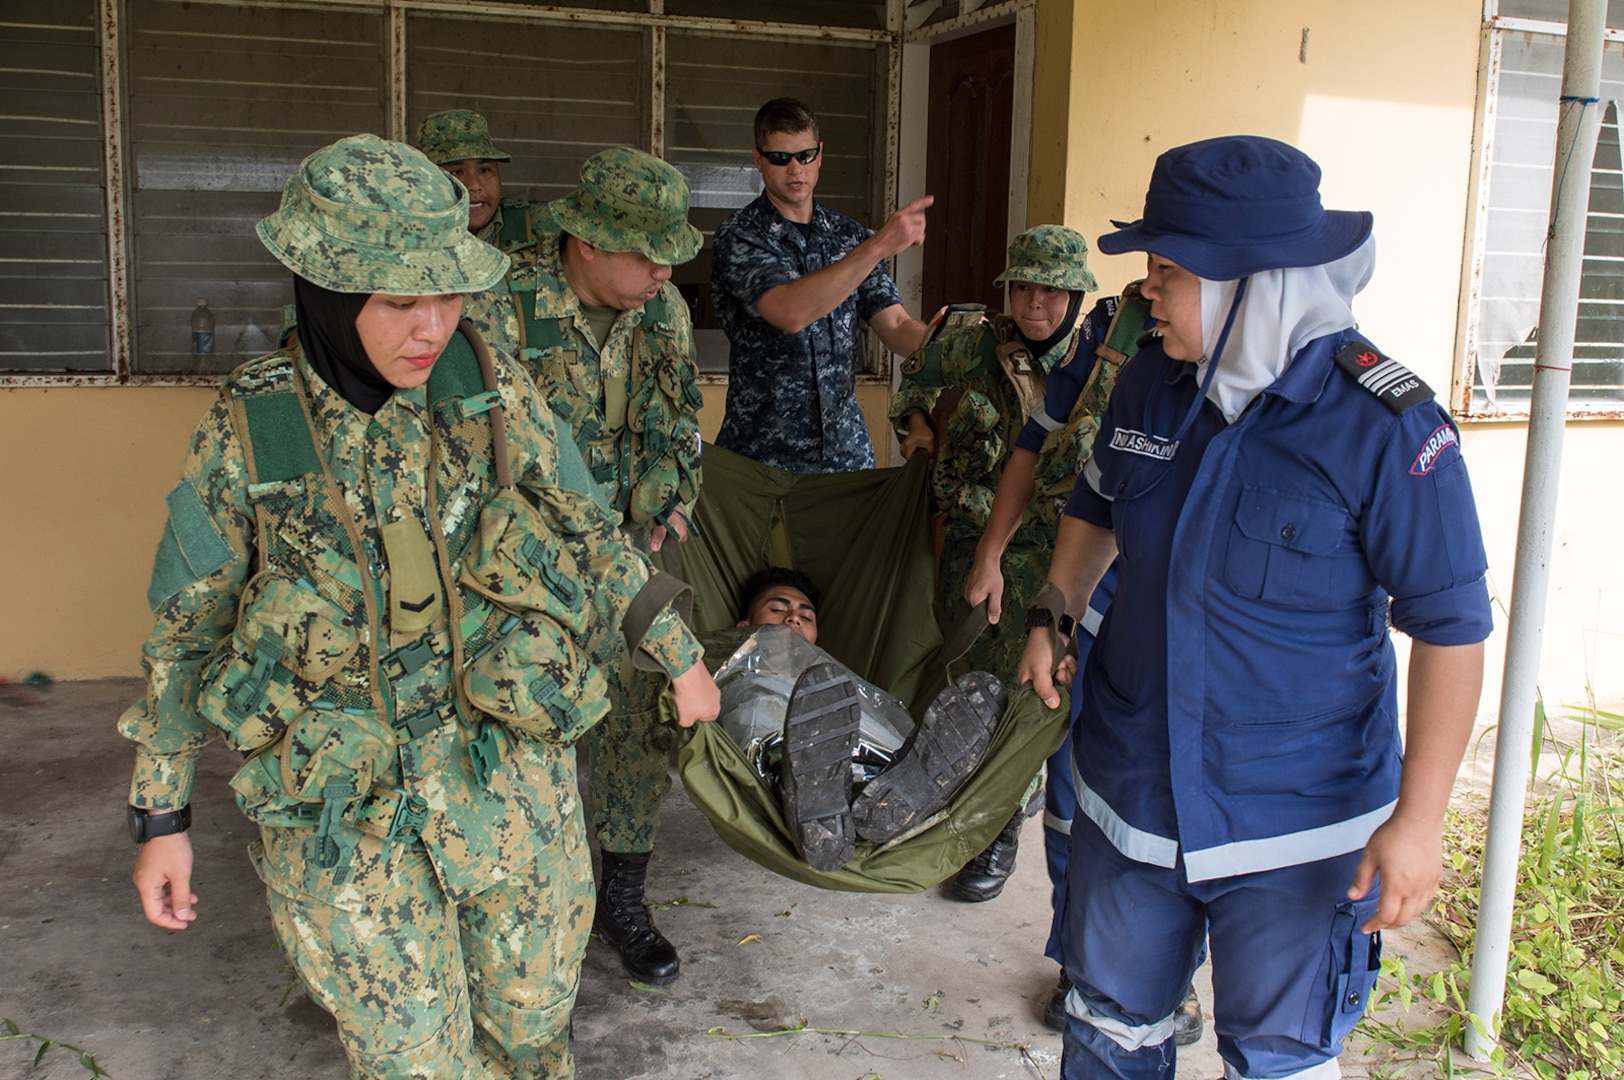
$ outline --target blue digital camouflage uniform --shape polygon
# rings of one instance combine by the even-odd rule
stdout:
[[[729,376],[725,416],[716,444],[766,464],[794,472],[840,472],[875,467],[873,447],[854,394],[859,323],[903,301],[882,260],[855,292],[828,314],[797,334],[785,334],[758,316],[754,306],[766,291],[832,265],[872,234],[871,229],[816,203],[809,236],[784,219],[764,194],[724,222],[716,231],[711,280],[717,315],[730,341]]]
[[[336,1016],[354,1077],[570,1077],[569,1020],[593,904],[570,742],[604,713],[602,672],[586,660],[588,639],[605,637],[649,579],[651,568],[619,532],[571,441],[525,374],[497,355],[488,391],[466,337],[454,336],[425,386],[397,390],[370,416],[323,383],[297,345],[237,369],[193,436],[180,483],[172,491],[148,597],[157,621],[143,652],[148,692],[120,718],[120,731],[137,744],[131,805],[161,812],[188,804],[201,749],[217,735],[246,756],[231,785],[260,834],[250,851],[268,890],[275,932],[310,995]],[[287,185],[281,210],[260,224],[260,236],[283,263],[320,287],[417,295],[473,291],[499,282],[506,259],[466,233],[467,194],[413,150],[361,135],[316,152]],[[699,647],[670,611],[661,611],[641,647],[670,673],[698,662]],[[500,490],[491,413],[501,405],[515,491]]]

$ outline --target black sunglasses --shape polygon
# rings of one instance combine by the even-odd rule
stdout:
[[[821,144],[813,147],[795,152],[762,150],[758,148],[756,152],[773,165],[779,167],[787,166],[792,159],[803,165],[809,165],[818,159],[821,153]]]

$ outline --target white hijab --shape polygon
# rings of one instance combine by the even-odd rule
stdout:
[[[1258,395],[1280,377],[1301,348],[1315,339],[1354,326],[1351,299],[1367,285],[1374,268],[1374,236],[1337,261],[1316,266],[1270,270],[1252,274],[1207,395],[1232,423]],[[1206,377],[1208,360],[1221,334],[1240,281],[1216,281],[1200,278],[1203,331],[1203,358],[1197,365],[1197,380]]]

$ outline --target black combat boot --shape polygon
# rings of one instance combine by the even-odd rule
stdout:
[[[779,789],[781,806],[798,854],[814,869],[829,872],[840,868],[855,854],[855,835],[851,808],[852,782],[852,755],[859,743],[860,701],[852,677],[836,665],[822,662],[809,667],[798,677],[787,705]]]
[[[1173,1015],[1174,1040],[1177,1046],[1186,1046],[1199,1041],[1204,1031],[1204,1017],[1193,984],[1187,988],[1185,997]]]
[[[977,671],[961,676],[939,694],[899,750],[896,758],[851,804],[858,836],[877,844],[888,843],[940,810],[979,766],[1007,704],[1007,693],[1001,682],[989,673]]]
[[[1018,811],[988,847],[966,864],[954,878],[950,891],[953,898],[966,902],[982,902],[997,898],[1015,867],[1021,827],[1025,818],[1024,811]]]
[[[599,937],[619,954],[624,968],[632,978],[653,985],[666,985],[678,978],[680,963],[676,949],[654,926],[645,901],[645,881],[650,853],[618,853],[603,851],[594,928]]]
[[[1057,985],[1050,991],[1045,1007],[1043,1021],[1046,1027],[1063,1033],[1067,1025],[1066,999],[1073,985],[1067,973],[1062,968]]]

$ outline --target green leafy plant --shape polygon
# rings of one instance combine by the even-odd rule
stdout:
[[[110,1077],[112,1076],[98,1065],[93,1054],[81,1048],[36,1034],[22,1032],[17,1024],[7,1017],[3,1021],[4,1033],[0,1035],[0,1041],[27,1040],[38,1042],[39,1044],[30,1068],[38,1066],[48,1050],[54,1047],[78,1055],[80,1064],[91,1074],[92,1078]]]
[[[1384,960],[1382,980],[1362,1034],[1368,1038],[1373,1077],[1467,1076],[1532,1077],[1541,1080],[1613,1080],[1624,1075],[1624,826],[1624,755],[1606,734],[1624,729],[1624,717],[1592,707],[1581,714],[1581,736],[1575,745],[1555,744],[1542,706],[1536,712],[1535,765],[1547,746],[1559,755],[1555,775],[1539,785],[1525,813],[1506,987],[1498,1046],[1487,1064],[1467,1062],[1458,1051],[1468,1025],[1477,1021],[1465,1011],[1477,919],[1486,812],[1482,799],[1459,800],[1446,819],[1445,843],[1448,872],[1429,921],[1456,947],[1459,956],[1443,972],[1410,972],[1400,959]],[[1407,1013],[1417,1001],[1428,1008],[1433,1022],[1418,1027],[1393,1012]]]

